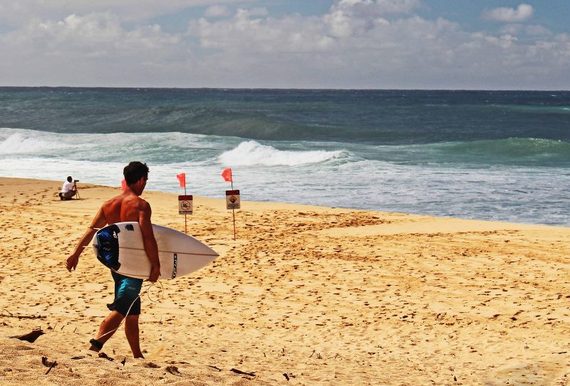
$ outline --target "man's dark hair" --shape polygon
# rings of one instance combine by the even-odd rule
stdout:
[[[68,176],[67,179],[68,182],[72,182],[72,177],[70,176]]]
[[[147,165],[138,161],[131,162],[124,168],[123,172],[127,185],[132,185],[138,181],[142,178],[148,178],[149,169]]]

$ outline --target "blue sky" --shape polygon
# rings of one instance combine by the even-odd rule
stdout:
[[[0,0],[0,85],[31,86],[194,87],[361,88],[486,89],[570,89],[570,0],[519,1],[477,0],[124,0],[73,1],[53,0]]]

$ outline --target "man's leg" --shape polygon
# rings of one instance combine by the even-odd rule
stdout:
[[[133,354],[134,358],[142,358],[143,356],[140,349],[138,320],[140,312],[140,293],[143,281],[144,280],[127,277],[111,271],[115,284],[115,299],[113,303],[107,306],[113,311],[108,317],[110,320],[105,332],[102,331],[103,323],[101,327],[98,336],[102,336],[107,331],[117,329],[125,314],[126,315],[125,324],[125,333]],[[97,339],[103,344],[112,334],[111,332],[105,340]],[[118,318],[115,320],[112,314],[118,314]],[[114,328],[110,328],[111,324],[113,324]]]
[[[139,331],[139,315],[127,315],[125,323],[125,333],[134,357],[135,358],[144,358],[140,348]]]
[[[103,321],[100,326],[97,335],[95,339],[97,343],[92,343],[90,350],[98,352],[102,347],[102,346],[114,333],[118,328],[120,324],[124,317],[123,315],[116,311],[112,311]]]

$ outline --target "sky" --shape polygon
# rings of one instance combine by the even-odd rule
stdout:
[[[180,87],[249,88],[464,89],[493,89],[570,90],[570,0],[260,0],[0,0],[0,86]]]

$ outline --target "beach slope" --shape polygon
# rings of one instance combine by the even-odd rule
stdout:
[[[205,242],[221,254],[214,263],[196,273],[152,286],[146,283],[142,300],[141,339],[146,359],[133,360],[122,329],[104,346],[105,359],[86,350],[112,299],[112,281],[109,273],[95,258],[90,249],[83,253],[76,272],[67,273],[64,262],[103,201],[120,192],[117,188],[81,184],[79,200],[60,201],[57,196],[60,182],[0,178],[0,385],[114,385],[167,384],[178,385],[369,384],[410,385],[533,384],[566,385],[570,383],[570,228],[490,222],[271,203],[242,202],[242,210],[237,211],[237,240],[233,241],[232,218],[222,199],[195,197],[194,214],[189,217],[189,233]],[[147,191],[143,196],[152,204],[154,223],[184,230],[184,217],[178,214],[177,195]],[[39,329],[44,333],[32,342],[15,338]]]

